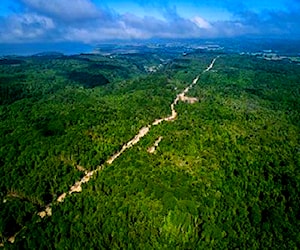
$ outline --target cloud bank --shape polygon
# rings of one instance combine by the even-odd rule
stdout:
[[[200,14],[189,18],[183,17],[179,14],[177,6],[169,1],[148,1],[140,0],[136,2],[142,7],[159,10],[163,18],[159,18],[151,16],[140,16],[136,13],[119,13],[105,5],[100,6],[91,0],[17,0],[21,7],[20,11],[0,17],[0,41],[3,43],[56,42],[72,41],[73,42],[96,43],[104,40],[121,39],[179,38],[214,38],[244,36],[260,36],[271,37],[282,36],[294,38],[300,38],[300,4],[298,0],[288,0],[290,6],[283,10],[271,10],[255,11],[233,0],[217,1],[213,0],[209,2],[208,6],[215,5],[222,8],[226,8],[232,14],[232,18],[226,20],[210,21],[205,19]],[[200,4],[196,1],[191,1],[195,8]]]

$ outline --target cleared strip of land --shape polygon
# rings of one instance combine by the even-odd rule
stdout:
[[[162,118],[156,120],[150,124],[140,129],[138,133],[131,140],[124,144],[120,151],[117,152],[109,158],[106,162],[106,164],[110,165],[120,156],[128,149],[132,147],[139,142],[142,138],[148,134],[152,126],[156,126],[160,124],[165,121],[174,121],[178,115],[175,107],[178,102],[192,99],[194,98],[186,97],[186,95],[191,88],[199,81],[200,75],[198,75],[187,88],[186,88],[180,93],[176,97],[170,106],[171,111],[171,115],[166,117]],[[43,211],[36,213],[42,218],[52,215],[52,205],[62,203],[67,196],[73,193],[77,193],[82,191],[82,184],[90,181],[91,177],[97,173],[105,168],[105,163],[96,168],[95,170],[86,172],[84,168],[80,166],[80,171],[85,171],[85,176],[80,180],[70,187],[69,191],[62,194],[57,198],[56,202],[51,203],[46,206]],[[202,73],[207,72],[212,69],[217,58],[214,58],[211,63]],[[7,239],[10,243],[14,243],[16,237],[19,232],[13,236]],[[156,148],[163,137],[160,137],[155,143],[154,147]],[[4,247],[1,245],[0,243],[0,247]]]
[[[175,120],[178,115],[175,108],[176,104],[181,100],[185,100],[186,96],[185,96],[192,87],[199,81],[200,75],[198,75],[188,87],[184,89],[181,93],[178,94],[170,106],[171,110],[171,115],[160,119],[155,120],[153,123],[146,126],[140,129],[138,133],[134,137],[134,138],[129,141],[125,144],[123,146],[121,150],[117,152],[109,158],[106,162],[109,166],[121,155],[128,149],[132,147],[140,141],[144,136],[148,134],[152,126],[156,126],[165,121],[171,121]],[[82,184],[89,182],[90,178],[99,171],[104,170],[104,164],[99,166],[94,170],[86,173],[86,174],[81,180],[77,181],[74,185],[70,187],[69,191],[62,194],[57,198],[57,202],[62,203],[67,196],[77,192],[82,192]],[[45,210],[38,213],[41,217],[45,217],[46,215],[50,215],[49,208],[51,208],[52,204],[49,204],[45,209]],[[203,72],[203,73],[207,72],[212,69],[214,65],[217,58],[214,58],[211,63]]]

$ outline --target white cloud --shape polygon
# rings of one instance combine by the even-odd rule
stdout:
[[[53,20],[47,17],[42,16],[34,14],[25,14],[21,16],[16,16],[16,23],[19,23],[27,25],[37,25],[45,29],[51,29],[55,28],[55,24],[54,24]]]
[[[87,19],[94,18],[102,14],[97,10],[95,5],[89,0],[33,0],[20,0],[29,8],[36,11],[50,16],[54,16],[63,20],[68,20],[70,21]]]
[[[117,13],[113,10],[107,8],[102,9],[94,5],[91,0],[18,0],[24,2],[24,8],[21,13],[2,17],[0,17],[0,42],[35,42],[72,41],[90,43],[96,43],[106,39],[136,39],[159,38],[201,38],[230,37],[246,35],[278,35],[283,34],[300,36],[300,19],[297,11],[284,12],[254,13],[249,11],[236,14],[232,20],[223,20],[211,22],[202,17],[197,15],[193,19],[184,18],[178,14],[176,7],[162,7],[161,13],[163,14],[164,19],[151,16],[141,16],[129,12],[124,14]]]
[[[23,42],[29,40],[39,40],[46,37],[50,33],[54,31],[56,27],[52,19],[47,17],[35,14],[22,14],[24,15],[18,14],[20,15],[13,15],[9,17],[2,24],[2,32],[0,32],[0,40],[3,42]]]
[[[204,29],[211,29],[212,27],[212,25],[207,21],[201,17],[199,16],[195,16],[197,17],[194,17],[191,21],[196,24],[199,28]]]

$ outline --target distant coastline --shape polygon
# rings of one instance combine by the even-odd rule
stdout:
[[[94,46],[81,43],[66,42],[62,43],[41,43],[13,44],[1,43],[0,41],[0,56],[14,55],[23,56],[28,56],[40,53],[46,52],[53,51],[67,55],[77,54],[84,53],[89,53],[93,50]]]

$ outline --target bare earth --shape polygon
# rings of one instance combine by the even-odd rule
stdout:
[[[170,106],[171,110],[171,114],[170,116],[155,120],[153,123],[147,126],[140,129],[138,133],[134,137],[134,138],[129,141],[125,144],[123,146],[121,150],[110,157],[106,162],[109,166],[121,155],[128,149],[132,147],[140,141],[144,136],[148,134],[152,126],[156,126],[165,121],[171,121],[175,120],[178,114],[175,109],[175,105],[180,101],[193,103],[199,100],[197,98],[187,97],[185,96],[190,89],[199,81],[200,75],[199,74],[193,81],[190,85],[179,94],[176,97]],[[88,182],[93,175],[100,171],[104,169],[104,165],[100,165],[94,170],[86,173],[86,174],[81,180],[77,181],[74,185],[70,187],[69,191],[62,194],[56,199],[57,203],[62,203],[67,196],[73,193],[77,193],[82,191],[81,185]],[[41,218],[52,215],[51,206],[54,204],[50,203],[52,204],[47,205],[45,210],[38,213]],[[217,58],[214,58],[211,63],[203,72],[203,73],[207,72],[212,69]],[[154,152],[159,143],[162,139],[162,137],[154,144],[154,149],[149,150]],[[86,170],[82,167],[81,168],[82,170]]]
[[[159,145],[159,144],[163,138],[161,135],[155,142],[153,146],[149,148],[148,147],[148,151],[147,149],[148,153],[153,154],[156,150],[156,149]]]
[[[193,104],[192,103],[198,102],[198,98],[188,97],[185,96],[190,89],[199,81],[200,75],[193,80],[194,81],[190,85],[179,94],[176,97],[170,106],[171,110],[171,115],[167,117],[155,120],[153,123],[145,127],[141,128],[137,134],[131,140],[124,144],[121,150],[110,157],[106,162],[109,166],[122,154],[128,149],[132,147],[139,142],[141,138],[148,134],[152,126],[156,126],[165,121],[173,121],[177,118],[177,113],[175,109],[175,105],[180,101],[181,101]],[[76,166],[77,169],[85,173],[85,176],[81,180],[77,181],[74,185],[70,187],[69,191],[62,194],[56,199],[56,204],[64,202],[65,198],[73,193],[83,192],[81,185],[88,182],[95,173],[104,169],[104,164],[97,167],[96,170],[91,171],[87,171],[84,167],[80,166]],[[55,203],[51,203],[46,206],[44,210],[37,213],[42,219],[48,216],[52,216],[52,205]],[[149,153],[154,153],[159,144],[164,137],[159,137],[151,148],[147,149]],[[218,57],[216,57],[211,63],[202,73],[210,71],[213,67],[215,62]],[[8,238],[7,241],[11,243],[14,243],[16,237],[19,232],[14,235]],[[0,243],[0,247],[4,247],[4,243]]]

